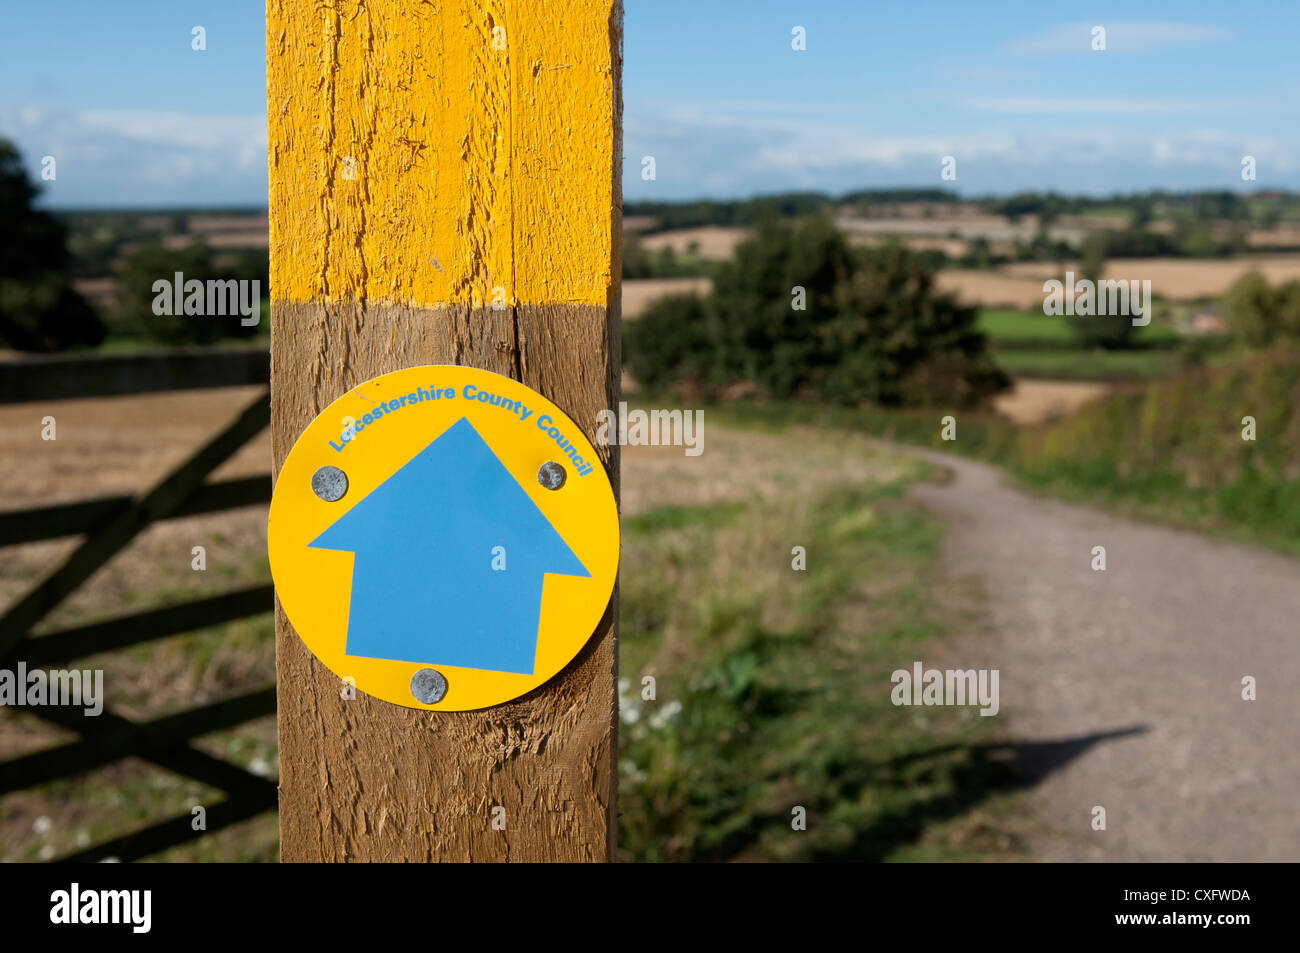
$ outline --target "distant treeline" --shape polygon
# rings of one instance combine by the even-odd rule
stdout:
[[[212,206],[106,207],[102,208],[90,207],[81,208],[71,207],[51,210],[51,214],[66,220],[81,218],[99,218],[123,217],[136,218],[143,216],[231,216],[266,215],[268,210],[265,205],[255,206]]]
[[[866,214],[872,207],[920,203],[960,204],[967,201],[987,212],[1016,218],[1033,215],[1050,222],[1059,216],[1127,212],[1133,224],[1142,225],[1157,216],[1185,220],[1251,222],[1268,225],[1285,218],[1300,218],[1300,194],[1268,189],[1245,194],[1222,190],[1175,192],[1160,190],[1103,196],[1068,196],[1053,192],[1023,192],[1011,196],[963,198],[956,192],[939,188],[901,188],[856,191],[837,196],[820,192],[779,193],[734,200],[694,200],[667,202],[625,202],[624,217],[651,217],[655,221],[645,232],[705,226],[751,226],[766,216],[791,217],[849,207]]]
[[[735,200],[692,200],[676,202],[626,202],[623,209],[624,217],[654,217],[654,225],[644,231],[653,232],[710,225],[748,227],[767,217],[797,217],[830,210],[843,205],[888,204],[931,202],[956,203],[962,200],[956,192],[940,189],[909,188],[859,191],[836,197],[827,193],[813,192],[780,193]]]

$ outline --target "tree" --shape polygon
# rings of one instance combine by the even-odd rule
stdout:
[[[1274,299],[1277,305],[1280,331],[1285,336],[1292,340],[1300,341],[1300,280],[1293,279],[1281,285],[1274,294]]]
[[[654,302],[637,320],[628,322],[624,334],[626,348],[630,356],[627,362],[637,385],[655,392],[679,383],[701,387],[712,375],[711,352],[716,336],[708,329],[709,314],[704,300],[695,295],[671,295]]]
[[[217,280],[258,281],[258,294],[264,301],[268,295],[267,277],[268,259],[265,252],[248,252],[225,255],[220,263],[202,242],[196,241],[180,249],[169,249],[156,242],[144,246],[125,259],[119,284],[117,323],[122,332],[169,344],[209,344],[226,337],[247,337],[256,334],[257,325],[244,325],[239,314],[215,315],[155,314],[153,305],[159,293],[153,289],[156,281],[163,280],[173,285],[176,273],[181,273],[185,282],[195,279],[200,281]]]
[[[826,326],[827,350],[834,358],[811,382],[814,392],[823,399],[850,405],[865,400],[888,406],[937,405],[952,408],[975,406],[1010,384],[989,356],[986,337],[977,328],[977,310],[959,305],[953,297],[936,290],[933,272],[921,266],[915,255],[896,243],[867,250],[849,281],[839,289],[837,310]]]
[[[11,143],[0,139],[0,253],[0,344],[20,350],[47,351],[76,346],[94,346],[102,341],[105,329],[92,307],[72,288],[65,228],[51,214],[33,208],[33,203],[40,190],[28,181],[19,153]]]
[[[1101,314],[1081,315],[1075,314],[1067,317],[1068,325],[1082,346],[1120,349],[1130,345],[1134,329],[1131,314]],[[1107,237],[1101,233],[1093,233],[1083,243],[1080,267],[1080,277],[1096,284],[1102,280],[1106,269]],[[1099,290],[1095,300],[1100,303],[1102,296]]]
[[[850,247],[841,233],[824,217],[814,217],[792,224],[767,218],[716,275],[714,292],[705,299],[665,299],[628,327],[625,337],[628,364],[636,380],[652,388],[674,383],[715,394],[729,385],[747,381],[768,396],[816,398],[841,403],[972,405],[1007,385],[1007,380],[987,356],[985,338],[976,328],[976,313],[935,288],[932,275],[913,254],[895,243],[861,251]]]
[[[1246,344],[1256,347],[1266,346],[1276,338],[1281,327],[1277,298],[1260,272],[1252,271],[1236,280],[1223,298],[1227,320],[1233,332]]]
[[[771,397],[792,397],[833,361],[824,328],[840,306],[836,294],[853,273],[856,261],[842,234],[825,218],[813,217],[791,227],[774,218],[764,219],[751,239],[738,245],[733,259],[718,271],[711,302],[717,317],[713,324],[719,331],[714,382],[752,381]]]

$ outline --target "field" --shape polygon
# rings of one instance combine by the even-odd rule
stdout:
[[[1111,259],[1105,268],[1104,277],[1109,280],[1151,280],[1153,295],[1176,301],[1192,301],[1222,296],[1238,278],[1251,271],[1259,271],[1272,285],[1300,277],[1300,255],[1260,255],[1239,258],[1203,260],[1195,259],[1151,258]],[[1078,262],[1068,262],[1058,266],[1051,263],[1023,262],[1002,266],[997,273],[1008,278],[1037,282],[1039,304],[1042,299],[1041,282],[1050,278],[1060,278],[1065,270],[1072,269],[1078,276]]]
[[[178,463],[258,392],[255,388],[0,407],[0,454],[8,463],[0,472],[0,486],[8,508],[18,509],[81,498],[136,491]],[[208,517],[182,519],[155,525],[93,576],[43,624],[41,631],[267,581],[264,509],[246,508]],[[66,853],[211,801],[216,791],[132,759],[0,799],[0,861],[41,859]],[[134,719],[159,716],[274,683],[273,623],[269,614],[104,656],[77,660],[78,668],[104,668],[105,705]],[[274,860],[278,837],[273,817],[263,817],[162,854],[158,859]],[[269,778],[276,775],[275,719],[265,718],[199,739],[196,746]],[[0,549],[0,603],[9,601],[77,544],[74,538]],[[0,713],[0,757],[8,758],[74,738],[30,716],[7,709]],[[264,434],[216,472],[216,479],[270,473],[270,439]],[[40,440],[40,418],[48,414],[57,421],[57,440]],[[206,548],[207,571],[193,571],[191,549],[198,544]]]
[[[985,309],[980,312],[978,327],[999,347],[1057,347],[1069,345],[1074,339],[1066,318],[1059,316],[1045,315],[1040,311],[1021,311],[1010,309]],[[1182,338],[1173,329],[1153,323],[1137,331],[1138,338],[1144,345],[1157,346],[1177,343]]]
[[[703,260],[712,261],[723,261],[731,258],[735,247],[748,235],[748,229],[716,226],[670,230],[643,236],[640,243],[649,251],[658,251],[664,248],[670,248],[678,255],[694,254]]]
[[[906,487],[927,476],[920,464],[873,448],[861,437],[799,429],[784,433],[722,427],[710,418],[702,456],[686,458],[680,448],[632,447],[624,449],[621,670],[620,841],[624,859],[905,859],[1015,856],[1017,840],[1007,821],[1018,780],[985,753],[993,728],[971,710],[899,709],[889,703],[891,670],[954,650],[949,639],[975,625],[971,607],[940,595],[934,573],[941,528],[905,497]],[[15,464],[0,471],[0,487],[12,508],[135,489],[172,466],[254,394],[226,390],[43,404],[0,407],[0,451]],[[93,577],[46,624],[53,627],[267,580],[264,509],[252,508],[156,525]],[[0,861],[54,857],[206,802],[216,793],[136,759],[0,798]],[[273,630],[269,614],[77,663],[105,669],[106,703],[132,717],[159,716],[274,681]],[[167,852],[154,860],[275,860],[278,846],[275,819],[267,815]],[[195,742],[268,778],[278,773],[274,719],[266,718]],[[0,549],[0,599],[9,600],[75,543],[68,540]],[[0,711],[0,756],[10,757],[72,739],[30,716]],[[269,446],[264,434],[216,475],[230,477],[268,472]],[[58,440],[41,442],[39,420],[48,413],[57,419]],[[792,569],[792,547],[803,546],[813,572]],[[807,808],[808,831],[791,830],[791,809]],[[207,547],[207,571],[190,568],[194,545]],[[657,680],[654,700],[641,695],[645,676]]]
[[[1044,297],[1041,280],[1006,275],[1000,271],[952,268],[939,271],[935,276],[936,285],[942,290],[954,294],[962,303],[992,309],[1011,309],[1025,311],[1042,308]]]
[[[709,278],[699,277],[687,277],[685,278],[656,278],[624,280],[622,284],[622,316],[626,319],[634,319],[640,316],[648,307],[661,298],[669,295],[690,294],[706,295],[711,289],[712,283]]]
[[[1008,391],[994,398],[993,409],[1016,424],[1035,424],[1067,416],[1085,404],[1106,394],[1110,390],[1106,384],[1094,381],[1017,379]]]
[[[1042,348],[1024,349],[998,349],[995,359],[998,365],[1006,372],[1014,377],[1041,378],[1057,378],[1069,380],[1103,380],[1148,379],[1166,377],[1182,369],[1185,359],[1177,350],[1152,348],[1110,351],[1064,347],[1057,349]]]

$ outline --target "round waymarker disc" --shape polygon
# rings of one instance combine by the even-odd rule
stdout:
[[[405,707],[450,711],[478,709],[512,700],[543,684],[561,670],[591,638],[609,603],[618,568],[620,524],[612,487],[595,449],[572,420],[539,393],[502,375],[462,366],[432,365],[405,369],[367,380],[330,403],[299,437],[276,478],[268,525],[269,558],[277,595],[297,634],[322,664],[369,695]]]

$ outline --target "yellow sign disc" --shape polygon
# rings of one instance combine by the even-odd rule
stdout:
[[[485,708],[522,696],[557,674],[590,639],[610,601],[619,559],[619,521],[612,487],[597,453],[576,424],[544,396],[509,378],[469,367],[432,365],[405,369],[369,380],[334,400],[300,435],[278,475],[269,514],[268,550],[277,595],[294,628],[313,654],[334,673],[374,697],[406,707],[451,711]]]

